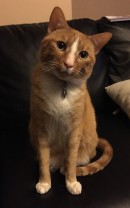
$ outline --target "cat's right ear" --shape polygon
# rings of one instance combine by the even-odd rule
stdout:
[[[48,33],[52,33],[54,31],[58,29],[67,28],[69,27],[66,20],[63,12],[59,7],[55,7],[52,12],[50,18],[48,28]]]
[[[104,33],[100,33],[95,35],[90,36],[90,38],[94,45],[96,55],[97,54],[98,54],[101,49],[102,48],[106,45],[111,38],[112,37],[112,33],[108,32],[102,32]]]

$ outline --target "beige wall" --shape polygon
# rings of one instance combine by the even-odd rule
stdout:
[[[130,14],[130,0],[0,0],[0,25],[14,24],[25,23],[41,22],[48,21],[49,19],[50,14],[52,10],[55,6],[60,6],[64,11],[65,15],[67,19],[73,19],[77,18],[88,17],[93,19],[97,19],[105,15],[121,15]]]
[[[60,6],[64,10],[67,19],[71,19],[72,17],[72,13],[71,0],[0,0],[0,25],[15,24],[24,23],[28,23],[39,22],[48,21],[50,13],[55,6]]]
[[[110,15],[123,15],[130,14],[130,0],[72,0],[72,18],[79,18],[86,17],[94,19],[97,19],[103,16]]]

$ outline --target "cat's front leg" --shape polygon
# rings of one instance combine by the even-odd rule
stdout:
[[[51,187],[51,181],[49,167],[50,152],[50,148],[47,142],[44,138],[40,138],[39,141],[38,149],[39,163],[39,170],[40,174],[39,181],[36,185],[36,189],[38,193],[43,194],[47,192],[48,192]]]
[[[68,142],[68,146],[66,158],[66,186],[68,190],[71,194],[77,195],[81,194],[82,188],[81,184],[77,181],[76,172],[76,166],[78,154],[79,144],[80,140],[77,134],[73,133],[75,134],[72,134]]]

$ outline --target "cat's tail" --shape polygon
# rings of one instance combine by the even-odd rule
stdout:
[[[98,143],[97,148],[98,149],[102,151],[102,154],[100,158],[93,162],[88,164],[89,165],[78,167],[77,166],[76,175],[79,176],[91,175],[105,168],[111,160],[113,156],[113,151],[112,147],[108,141],[104,139],[99,139]]]

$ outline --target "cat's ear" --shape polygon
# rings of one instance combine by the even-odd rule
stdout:
[[[112,34],[108,32],[103,32],[105,33],[101,33],[94,35],[90,36],[90,38],[94,45],[95,49],[95,53],[97,54],[101,49],[102,48],[106,45],[111,38],[112,36]]]
[[[52,33],[54,31],[58,29],[66,28],[69,27],[66,20],[63,12],[59,7],[55,7],[52,12],[50,18],[48,28],[48,33]]]

